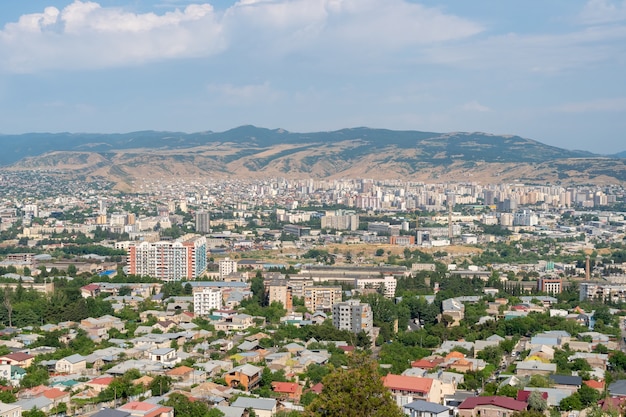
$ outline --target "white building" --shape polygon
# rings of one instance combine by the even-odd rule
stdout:
[[[209,315],[212,310],[218,310],[222,308],[222,291],[218,288],[200,287],[196,287],[193,291],[194,313],[198,315]]]
[[[219,264],[219,273],[220,279],[224,280],[224,277],[232,273],[237,271],[238,264],[236,260],[232,260],[228,257],[224,259],[219,261],[218,266]]]
[[[397,279],[393,276],[385,276],[381,278],[377,277],[367,278],[357,278],[355,281],[355,288],[360,289],[373,288],[378,289],[384,286],[383,295],[387,298],[391,299],[395,297],[395,293],[397,285]]]

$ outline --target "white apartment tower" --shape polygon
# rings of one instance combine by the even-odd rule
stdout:
[[[201,287],[203,288],[194,288],[193,293],[194,313],[198,315],[205,316],[210,314],[212,310],[217,310],[222,308],[222,293],[221,289],[217,288]]]
[[[231,260],[231,259],[227,257],[226,259],[220,260],[218,264],[219,268],[219,275],[221,280],[222,280],[228,275],[232,273],[237,271],[238,264],[236,260]]]

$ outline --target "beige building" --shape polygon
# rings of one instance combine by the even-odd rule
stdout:
[[[293,295],[291,287],[288,284],[288,280],[273,280],[267,284],[266,289],[266,293],[268,297],[268,303],[271,305],[272,302],[280,302],[288,312],[293,310]]]
[[[342,299],[342,289],[338,286],[313,286],[305,288],[304,299],[305,307],[310,311],[322,310],[326,311],[330,311],[333,305],[341,301]]]

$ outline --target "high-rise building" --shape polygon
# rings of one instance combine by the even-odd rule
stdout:
[[[369,334],[373,331],[373,314],[370,305],[366,303],[362,303],[356,299],[352,299],[344,302],[333,304],[332,309],[332,318],[334,327],[340,330],[347,330],[353,333],[359,333],[360,331],[364,331]]]
[[[293,310],[293,295],[292,288],[288,285],[288,281],[283,279],[275,279],[266,284],[266,290],[268,297],[268,302],[270,305],[274,302],[280,302],[288,312]]]
[[[319,310],[330,311],[333,305],[342,300],[342,290],[340,286],[311,286],[304,289],[304,297],[305,307],[310,311],[315,311]]]
[[[220,260],[218,264],[219,270],[219,275],[221,280],[222,280],[228,275],[232,273],[237,271],[238,265],[237,261],[231,259],[227,257],[227,258]]]
[[[196,287],[193,291],[194,313],[198,315],[209,315],[212,310],[217,310],[222,308],[222,292],[220,288],[200,287]]]
[[[195,216],[195,228],[197,233],[210,233],[210,213],[203,211],[198,211]]]
[[[206,252],[207,248],[206,238],[201,236],[189,234],[173,241],[145,242],[129,246],[128,250],[129,258],[129,274],[154,277],[166,281],[178,281],[182,279],[192,280],[198,277],[206,270],[207,264]]]

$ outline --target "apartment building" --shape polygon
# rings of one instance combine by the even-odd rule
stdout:
[[[563,283],[561,278],[557,277],[545,277],[543,278],[539,278],[537,282],[538,291],[547,293],[552,294],[558,294],[562,292]]]
[[[310,311],[324,310],[325,311],[331,311],[334,304],[341,301],[342,297],[342,289],[338,286],[311,286],[304,289],[304,299],[305,307]]]
[[[197,233],[210,233],[210,213],[203,211],[198,211],[195,216],[195,229]]]
[[[217,310],[222,308],[222,292],[220,288],[200,287],[193,288],[194,313],[201,316],[205,316],[210,314],[212,310]]]
[[[238,266],[238,262],[227,257],[227,258],[220,260],[218,264],[219,270],[219,275],[221,280],[224,280],[224,276],[225,277],[230,274],[237,271]]]
[[[207,263],[206,253],[207,249],[206,238],[198,235],[188,234],[174,241],[144,242],[128,247],[129,274],[154,277],[166,281],[177,281],[183,279],[193,280],[206,271]]]
[[[280,302],[288,312],[293,310],[293,293],[288,281],[284,279],[275,279],[266,284],[266,292],[268,299],[268,303],[271,305],[272,302]]]
[[[332,307],[332,318],[334,327],[340,330],[347,330],[353,333],[359,333],[360,331],[364,331],[369,334],[373,331],[373,314],[370,305],[366,303],[362,303],[356,299],[352,299],[345,302],[336,303]]]

